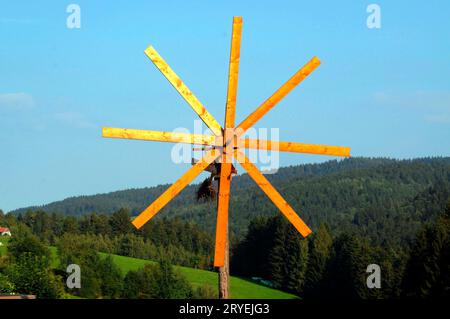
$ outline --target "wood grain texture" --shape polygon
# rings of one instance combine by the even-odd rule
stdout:
[[[350,147],[309,144],[293,142],[277,141],[263,140],[246,138],[246,139],[240,141],[241,145],[246,148],[255,149],[261,149],[277,151],[303,153],[324,155],[350,157]]]
[[[242,17],[234,17],[233,20],[232,36],[230,53],[229,66],[228,84],[227,91],[227,99],[225,115],[225,128],[234,128],[235,122],[235,112],[237,93],[238,83],[238,79],[240,56],[241,41],[242,27]]]
[[[207,145],[214,146],[218,145],[221,146],[223,142],[223,138],[212,135],[192,134],[177,132],[170,132],[146,130],[142,130],[121,128],[117,128],[104,127],[102,130],[102,137],[113,138],[128,139],[152,141],[168,142],[192,144]]]
[[[231,172],[231,164],[225,163],[221,163],[221,171],[219,183],[218,208],[217,219],[216,232],[215,245],[214,266],[219,267],[224,266],[225,258],[225,254],[226,244],[228,240],[228,218],[229,198],[230,194]]]
[[[183,175],[154,201],[151,205],[147,207],[144,211],[133,220],[133,225],[138,229],[140,228],[157,213],[171,200],[177,195],[193,180],[211,163],[221,154],[217,150],[212,150],[207,152],[203,158],[194,165]]]
[[[298,71],[286,82],[274,93],[264,102],[252,113],[238,125],[239,130],[239,134],[242,135],[246,130],[254,125],[258,121],[271,109],[289,93],[302,81],[312,72],[320,65],[320,61],[317,57],[313,57],[311,60]]]
[[[230,51],[229,70],[226,107],[225,112],[225,120],[224,143],[229,136],[232,143],[224,144],[222,158],[219,184],[218,207],[215,248],[214,266],[219,267],[227,267],[225,258],[228,245],[228,217],[230,190],[230,185],[232,177],[232,158],[234,149],[233,144],[234,139],[232,138],[234,130],[235,120],[235,113],[237,92],[240,54],[242,26],[242,17],[234,17],[233,21],[231,47]],[[223,293],[227,295],[228,288],[223,286]],[[226,299],[228,296],[224,296]]]
[[[166,62],[152,46],[149,46],[145,51],[145,53],[160,71],[178,92],[186,101],[198,115],[202,120],[212,131],[216,136],[222,136],[222,127],[210,113],[206,109],[198,99],[178,76],[170,67]]]
[[[312,231],[295,212],[292,207],[288,204],[280,194],[270,183],[266,178],[250,160],[240,151],[236,151],[236,158],[243,168],[247,171],[249,175],[270,199],[289,221],[290,221],[303,237],[307,237]]]

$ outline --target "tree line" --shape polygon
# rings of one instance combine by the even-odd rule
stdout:
[[[110,254],[101,256],[96,249],[93,241],[78,241],[69,234],[65,234],[56,241],[57,255],[56,257],[40,238],[31,232],[29,227],[19,222],[14,228],[14,235],[8,243],[7,255],[0,256],[0,294],[33,294],[40,298],[72,298],[76,296],[84,298],[188,298],[212,298],[216,296],[215,292],[208,286],[193,288],[182,274],[174,270],[173,266],[164,258],[152,264],[148,264],[137,270],[132,270],[124,275]],[[82,283],[78,289],[70,289],[66,284],[69,274],[66,270],[66,266],[74,263],[79,266],[82,272]]]
[[[280,168],[277,173],[266,176],[310,227],[315,229],[322,223],[327,223],[334,233],[352,231],[379,244],[388,241],[394,244],[405,244],[413,240],[423,222],[434,220],[439,212],[436,208],[442,206],[443,189],[449,189],[450,177],[450,157],[437,157],[406,160],[399,160],[379,158],[351,158],[338,161],[334,160],[318,164],[307,164]],[[99,215],[116,213],[120,208],[127,208],[132,216],[137,215],[164,191],[169,185],[161,185],[154,187],[119,191],[107,194],[74,197],[32,209],[34,211],[42,209],[50,213],[54,212],[74,216],[84,216],[96,211]],[[251,221],[258,216],[271,216],[279,212],[247,174],[233,177],[230,204],[230,235],[239,239],[245,234]],[[155,217],[155,221],[165,217],[172,219],[176,217],[185,222],[192,222],[208,233],[214,233],[216,202],[196,201],[196,191],[199,185],[191,185],[184,190]],[[12,214],[25,214],[28,209],[19,209]],[[420,201],[424,202],[425,209],[420,208]]]
[[[163,258],[172,264],[176,264],[196,268],[209,269],[212,259],[213,240],[211,234],[202,230],[194,223],[183,222],[179,219],[159,219],[151,221],[138,231],[132,226],[130,212],[126,209],[120,209],[111,215],[101,215],[94,213],[78,217],[46,212],[42,210],[34,211],[29,210],[24,214],[16,216],[8,214],[3,217],[4,223],[13,227],[18,224],[24,224],[41,240],[48,245],[56,245],[60,237],[69,237],[74,241],[90,243],[97,251],[145,259],[159,260]]]

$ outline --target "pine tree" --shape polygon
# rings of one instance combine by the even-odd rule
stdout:
[[[370,255],[370,247],[367,242],[353,235],[345,233],[341,235],[334,241],[331,258],[327,268],[322,294],[323,297],[337,299],[363,299],[368,298],[370,293],[366,285],[366,279],[367,275],[366,270],[368,265],[371,264]]]
[[[286,275],[288,271],[286,263],[286,257],[288,253],[286,245],[287,238],[287,234],[280,218],[276,218],[276,228],[273,236],[273,247],[270,252],[269,257],[270,268],[271,278],[270,278],[275,286],[281,288],[286,288],[287,284]]]
[[[318,297],[320,294],[321,286],[323,285],[323,281],[327,265],[329,261],[331,248],[333,241],[332,237],[329,231],[329,227],[325,224],[321,224],[310,241],[310,245],[305,287],[305,295],[309,297]]]
[[[118,210],[118,211],[111,215],[109,222],[110,222],[111,230],[113,235],[117,235],[126,234],[132,231],[132,226],[130,222],[130,214],[128,210],[123,208],[122,208]]]
[[[244,239],[235,248],[231,257],[231,270],[233,274],[250,277],[260,277],[266,279],[272,279],[272,272],[269,257],[274,245],[276,237],[275,233],[278,223],[278,217],[273,217],[271,218],[259,216],[252,220],[252,221],[248,227],[248,231]]]
[[[289,223],[281,217],[276,217],[276,228],[274,236],[274,244],[269,257],[270,267],[272,274],[272,280],[275,285],[279,287],[298,294],[302,294],[305,281],[305,277],[307,268],[308,250],[308,246],[307,241],[303,239],[296,229]]]
[[[419,234],[412,249],[409,260],[407,265],[403,282],[403,295],[406,297],[419,298],[446,298],[450,297],[450,276],[449,278],[450,269],[450,203],[444,212],[433,225],[427,225]]]
[[[307,240],[303,239],[293,227],[289,227],[290,232],[287,241],[287,251],[288,255],[286,257],[286,288],[290,291],[292,291],[299,295],[303,294],[303,287],[304,289],[306,275],[308,258],[308,244]]]

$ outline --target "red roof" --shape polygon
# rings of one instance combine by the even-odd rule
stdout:
[[[9,232],[10,232],[9,228],[6,228],[0,227],[0,233]]]

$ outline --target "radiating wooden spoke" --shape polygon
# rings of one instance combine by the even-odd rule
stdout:
[[[304,79],[320,65],[320,60],[316,57],[314,57],[305,65],[286,82],[271,96],[264,102],[252,113],[242,122],[238,126],[238,130],[241,135],[247,130],[251,127],[267,113],[271,109],[289,93]]]
[[[299,232],[304,237],[308,236],[311,232],[311,230],[295,212],[292,208],[284,199],[252,162],[241,152],[237,151],[235,156],[243,168],[247,171],[249,175],[263,191],[272,201],[275,205],[294,226]]]
[[[222,127],[210,113],[206,109],[202,104],[178,76],[170,67],[166,62],[152,46],[149,46],[145,51],[145,53],[166,78],[193,109],[207,126],[209,127],[216,136],[222,135]]]
[[[251,139],[247,138],[239,141],[243,147],[253,149],[261,149],[278,151],[289,152],[304,153],[324,155],[339,156],[350,157],[350,147],[334,146],[324,145],[310,144],[298,143],[294,142],[274,141],[267,140]]]
[[[233,151],[233,142],[228,145],[224,146],[224,151],[222,157],[221,169],[219,185],[218,208],[215,249],[214,266],[219,267],[223,267],[225,263],[226,246],[228,239],[228,214],[230,190],[230,186],[232,175],[232,166],[231,162]],[[235,119],[236,96],[237,96],[238,77],[240,54],[240,49],[242,26],[242,17],[233,17],[233,23],[232,36],[230,56],[228,85],[225,118],[225,128],[224,137],[232,137]]]
[[[229,67],[229,74],[228,81],[227,98],[225,120],[225,128],[233,128],[235,124],[235,110],[237,94],[238,80],[239,67],[240,57],[241,37],[242,29],[242,17],[234,17],[233,20],[232,38],[231,45]]]
[[[207,152],[203,158],[194,165],[162,194],[149,206],[138,216],[132,222],[135,227],[139,229],[159,211],[183,189],[203,171],[211,163],[221,154],[217,150],[212,150]]]
[[[192,134],[183,133],[179,132],[170,132],[146,130],[129,129],[121,128],[117,128],[104,127],[102,130],[102,137],[115,138],[127,139],[142,140],[152,141],[171,142],[180,143],[195,144],[217,146],[222,146],[223,142],[223,138],[212,135]]]

